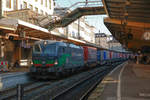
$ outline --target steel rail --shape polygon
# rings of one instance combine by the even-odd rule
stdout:
[[[79,100],[86,100],[91,91],[95,89],[95,88],[102,80],[102,78],[100,78],[95,84],[94,83],[90,89],[88,89],[88,91],[83,94],[80,98]]]
[[[29,83],[25,84],[23,84],[22,83],[23,89],[24,87],[23,92],[26,93],[30,92],[39,88],[41,88],[50,84],[52,83],[50,82],[43,83],[45,82],[41,83],[40,83],[36,81],[36,82]],[[5,100],[9,99],[14,98],[17,96],[17,91],[16,93],[17,87],[16,87],[14,88],[13,88],[6,90],[0,92],[1,98],[0,96],[0,100],[2,99],[3,100],[4,99]]]

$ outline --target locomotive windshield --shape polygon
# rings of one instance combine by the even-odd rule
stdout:
[[[42,44],[37,44],[33,46],[33,53],[36,54],[42,54],[55,55],[56,53],[56,45],[54,44],[40,45]]]
[[[56,46],[54,45],[48,45],[44,48],[43,53],[46,54],[55,55],[56,51]]]

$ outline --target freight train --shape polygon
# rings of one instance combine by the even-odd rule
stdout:
[[[84,69],[91,68],[97,65],[101,65],[111,63],[117,62],[122,60],[126,60],[128,58],[128,54],[126,53],[117,52],[109,50],[103,49],[98,48],[89,46],[78,46],[74,44],[57,41],[45,40],[43,41],[36,41],[33,47],[32,58],[33,64],[30,68],[30,72],[33,78],[34,77],[40,77],[45,78],[63,75],[67,73],[72,73],[76,71],[79,71]]]

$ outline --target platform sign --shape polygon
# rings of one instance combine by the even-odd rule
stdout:
[[[150,31],[146,31],[143,35],[144,40],[150,40]]]

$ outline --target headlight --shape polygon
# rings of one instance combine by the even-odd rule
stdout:
[[[46,41],[44,41],[44,45],[47,45],[49,43]]]
[[[57,59],[56,61],[55,59],[54,65],[57,65],[58,63]]]

